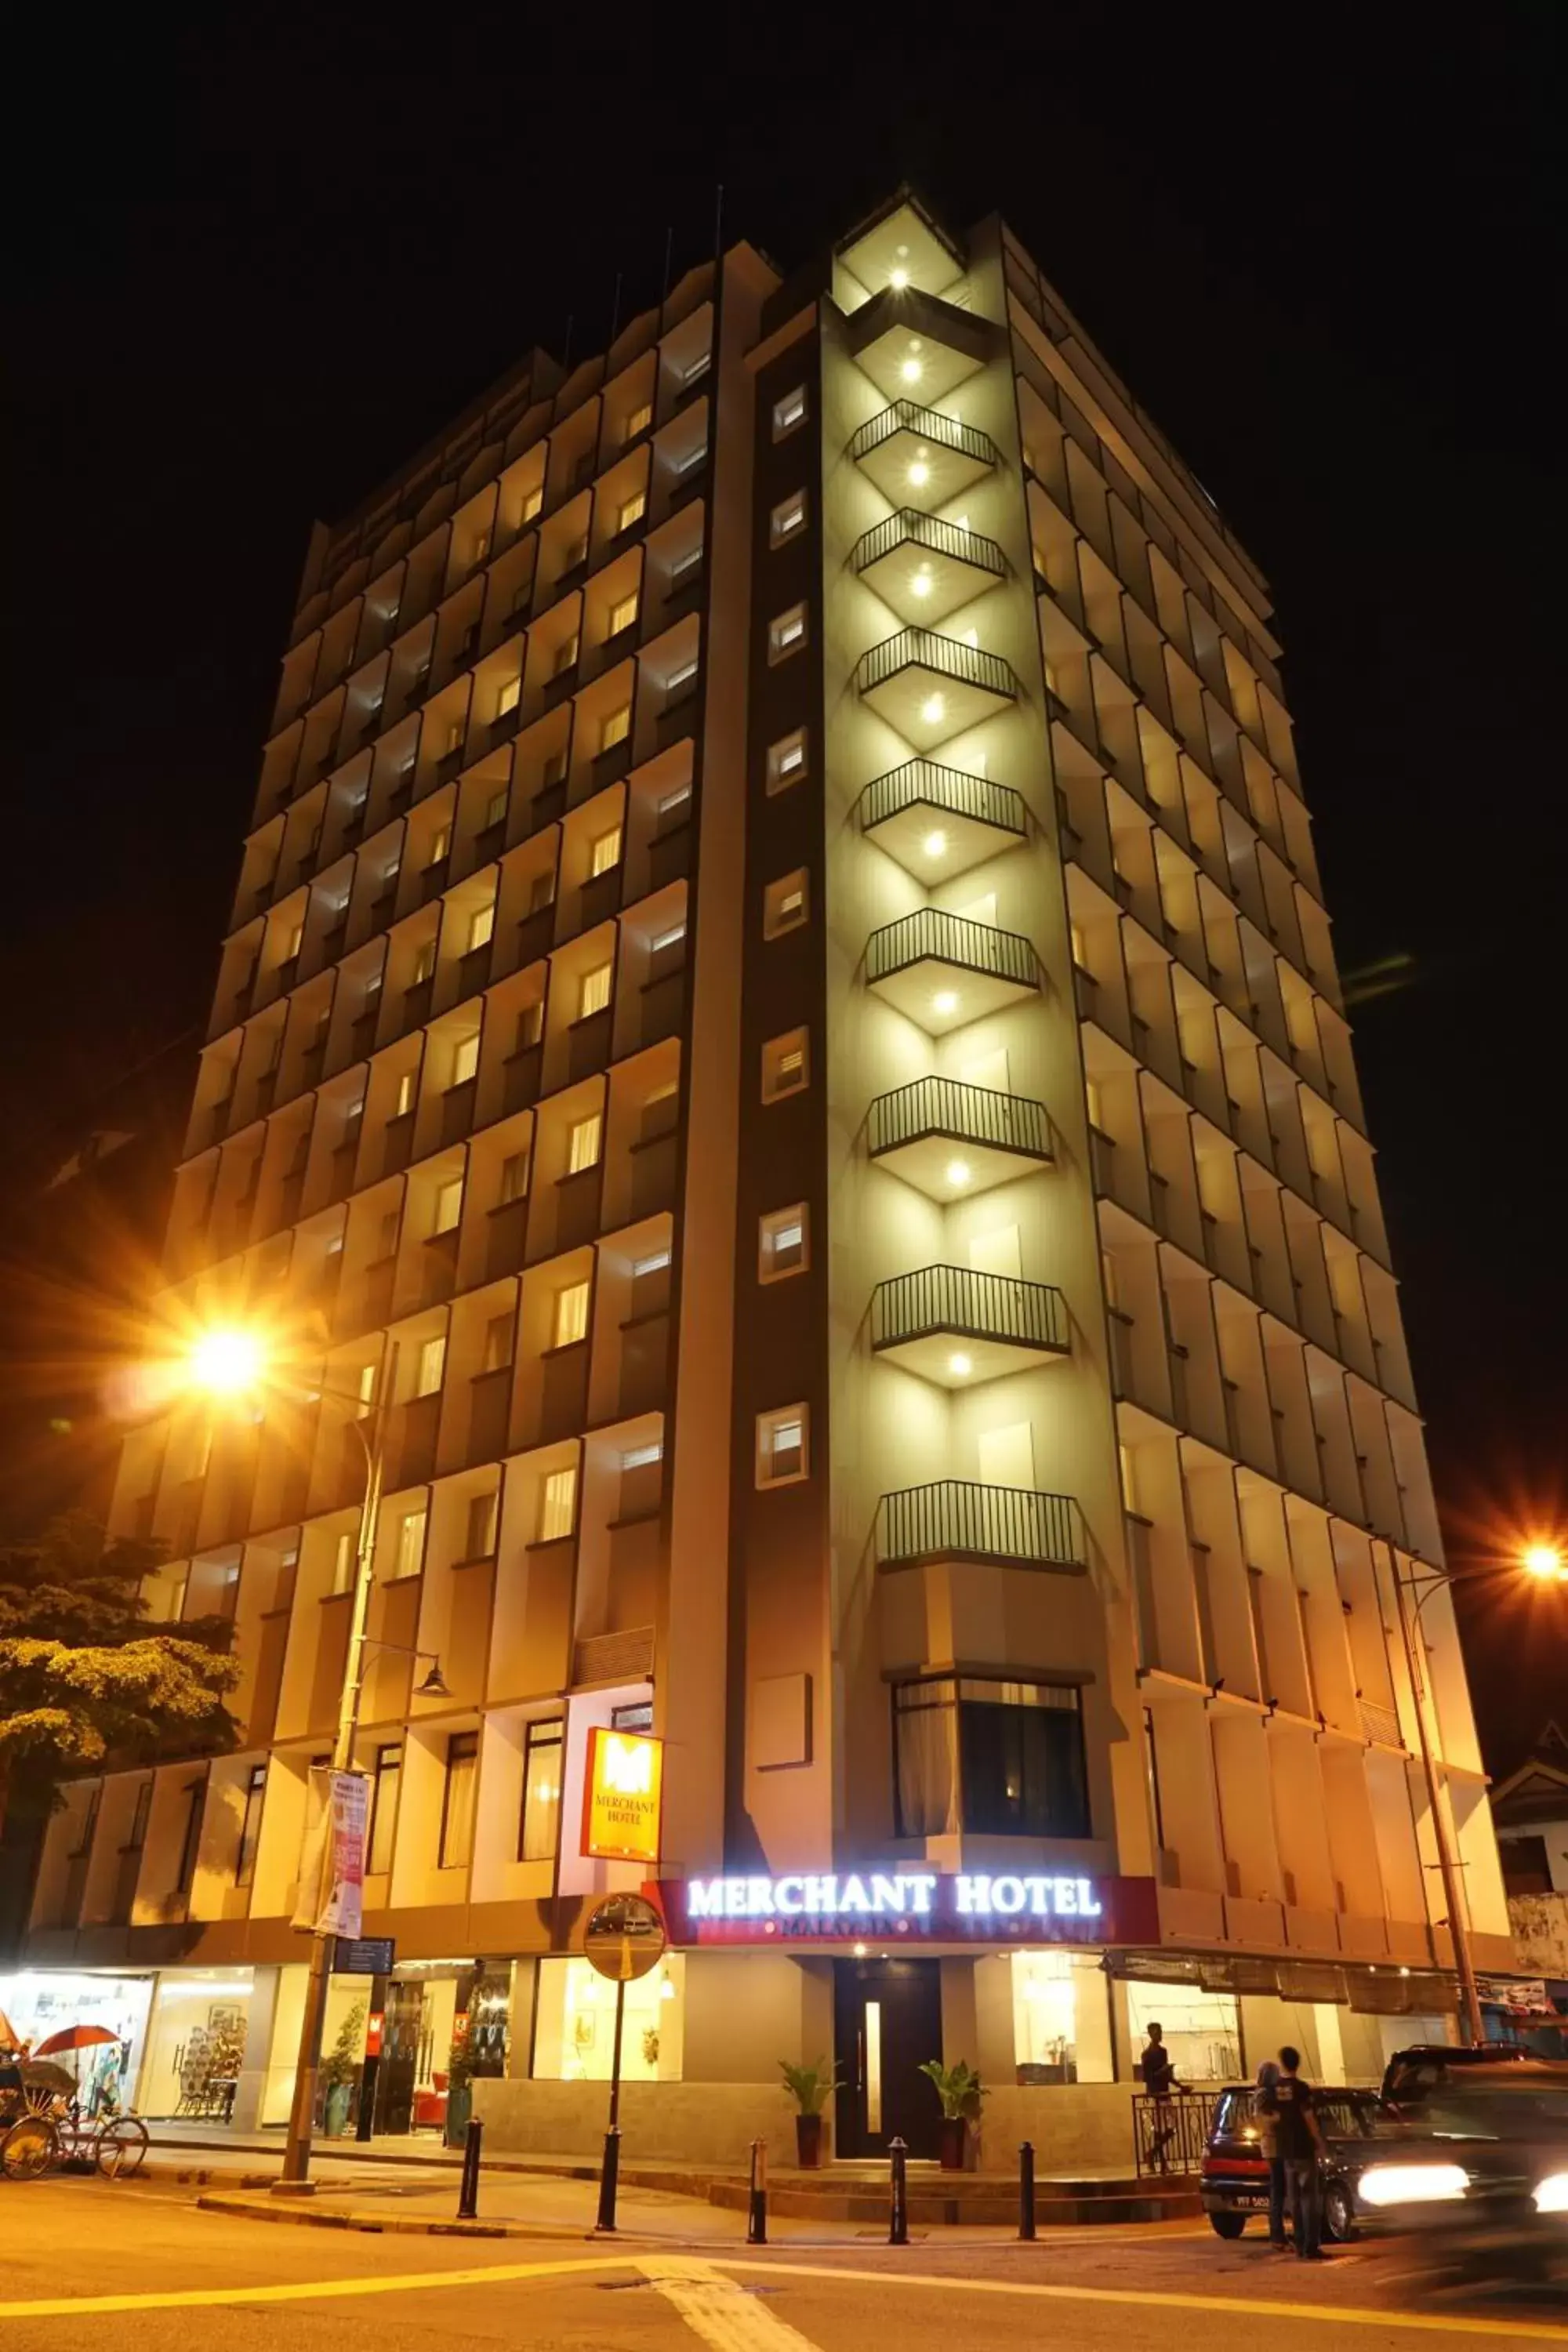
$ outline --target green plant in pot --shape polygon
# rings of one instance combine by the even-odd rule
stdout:
[[[362,2068],[367,2007],[363,2000],[354,2004],[345,2016],[331,2052],[321,2062],[320,2079],[324,2090],[324,2137],[340,2137],[346,2127],[354,2087]]]
[[[783,2060],[779,2062],[785,2087],[797,2102],[795,2123],[797,2162],[802,2168],[817,2168],[822,2162],[823,2107],[837,2083],[837,2063],[823,2056],[811,2064],[797,2064]]]
[[[938,2094],[942,2111],[940,2161],[942,2169],[963,2170],[970,2126],[979,2121],[983,2099],[986,2095],[978,2072],[963,2059],[947,2067],[938,2059],[923,2063],[918,2070],[931,2080]]]
[[[461,2032],[454,2036],[448,2053],[447,2103],[444,2131],[445,2143],[451,2147],[464,2145],[471,2109],[475,2051],[470,2029],[466,2024]]]

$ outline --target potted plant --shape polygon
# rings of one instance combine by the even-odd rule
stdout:
[[[940,2162],[942,2169],[963,2170],[966,2147],[971,2124],[979,2120],[982,2102],[986,2095],[977,2071],[961,2059],[949,2067],[934,2060],[923,2063],[919,2070],[931,2081],[941,2100],[942,2114]]]
[[[367,2010],[365,2002],[355,2002],[345,2017],[332,2050],[321,2063],[321,2080],[325,2092],[323,2129],[325,2137],[340,2137],[346,2127],[355,2083],[361,2072]]]
[[[451,2042],[447,2063],[447,2084],[444,2132],[445,2144],[457,2148],[465,2144],[472,2101],[471,2084],[474,2069],[474,2049],[470,2029],[466,2025]]]
[[[837,2086],[837,2063],[822,2056],[812,2064],[795,2064],[783,2059],[779,2062],[786,2088],[796,2101],[795,2132],[798,2165],[803,2168],[818,2168],[822,2162],[823,2108],[829,2093]]]

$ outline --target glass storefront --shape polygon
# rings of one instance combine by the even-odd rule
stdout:
[[[1237,1998],[1231,1994],[1208,1992],[1188,1984],[1147,1982],[1129,1979],[1126,1986],[1131,2048],[1134,2063],[1146,2041],[1149,2023],[1159,2022],[1179,2083],[1185,2084],[1236,2081],[1242,2075],[1241,2040]]]
[[[599,1975],[585,1958],[577,1957],[540,1961],[532,2071],[536,2078],[573,2081],[610,2079],[617,1986]],[[626,1985],[621,2069],[623,2081],[677,2081],[681,2078],[684,2021],[685,1956],[670,1952],[655,1971]]]
[[[1019,2084],[1047,2084],[1114,2080],[1115,2066],[1110,1986],[1098,1953],[1064,1950],[1032,1950],[1011,1955],[1015,2054]]]
[[[243,2065],[254,1977],[247,1968],[221,1970],[183,1970],[161,1975],[153,2006],[138,2097],[140,2111],[150,2119],[179,2119],[226,2122],[232,2114]]]
[[[110,2097],[123,2106],[134,2101],[153,1991],[153,1978],[32,1970],[0,1975],[0,2009],[21,2045],[32,2050],[60,2031],[79,2024],[100,2027],[114,2034],[115,2041],[67,2055],[58,2062],[79,2080],[83,2105],[93,2113]]]

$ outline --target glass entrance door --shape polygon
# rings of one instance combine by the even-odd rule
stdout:
[[[837,2155],[845,2158],[883,2154],[895,2137],[902,2138],[911,2157],[934,2158],[940,2153],[941,2105],[933,2084],[917,2070],[925,2061],[942,2056],[939,1963],[934,1960],[847,1960],[835,1962],[835,2038],[840,2077],[836,2110]]]

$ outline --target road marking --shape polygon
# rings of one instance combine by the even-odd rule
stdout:
[[[733,2280],[721,2276],[710,2263],[643,2257],[638,2263],[651,2286],[674,2306],[692,2332],[717,2352],[817,2352],[808,2338],[754,2298]]]
[[[235,2285],[153,2293],[70,2296],[35,2300],[0,2302],[0,2320],[59,2316],[77,2318],[166,2309],[279,2304],[525,2281],[627,2267],[637,2261],[630,2253],[484,2266],[394,2275],[375,2274],[281,2284]]]
[[[761,2261],[716,2253],[709,2259],[718,2269],[831,2281],[843,2280],[946,2292],[1022,2296],[1044,2300],[1093,2303],[1321,2323],[1328,2320],[1342,2326],[1507,2338],[1511,2341],[1568,2344],[1568,2327],[1515,2318],[1490,2318],[1157,2290],[1117,2289],[1019,2281],[982,2279],[916,2273],[899,2268],[867,2270],[827,2265]]]

